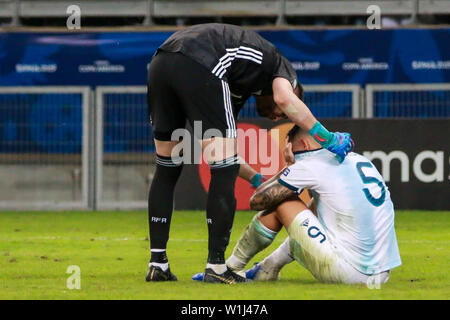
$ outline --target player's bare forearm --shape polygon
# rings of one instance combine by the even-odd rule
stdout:
[[[274,211],[282,202],[293,199],[298,199],[297,194],[291,190],[283,186],[277,182],[273,182],[270,186],[253,195],[250,201],[250,205],[251,209],[259,211],[263,210],[266,212],[270,211]]]
[[[260,192],[265,188],[269,186],[272,182],[277,181],[286,168],[285,166],[283,169],[279,171],[276,175],[272,176],[271,178],[267,180],[258,187],[255,191],[254,195],[255,195]]]
[[[250,205],[251,209],[259,211],[263,210],[267,212],[275,210],[277,206],[288,199],[297,198],[297,194],[293,191],[285,187],[278,182],[278,179],[284,170],[284,169],[260,186],[255,192],[250,201]]]
[[[240,158],[240,164],[239,177],[240,177],[249,182],[253,188],[258,188],[265,180],[266,182],[266,178],[247,164],[244,159]]]
[[[251,180],[258,172],[252,168],[241,158],[240,157],[240,162],[239,177],[243,178],[245,180],[250,182]]]
[[[293,91],[292,87],[289,81],[283,78],[276,78],[273,83],[274,100],[286,116],[292,121],[299,126],[305,129],[309,130],[313,127],[317,120],[303,101],[299,99]]]

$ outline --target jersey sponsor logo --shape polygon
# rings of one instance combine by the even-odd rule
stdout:
[[[163,223],[163,224],[167,223],[167,218],[156,217],[152,217],[151,220],[151,222],[158,223]]]
[[[286,168],[283,173],[283,176],[287,176],[290,172],[290,169],[288,168]]]
[[[301,224],[302,226],[307,227],[308,227],[309,223],[309,218],[305,219]]]

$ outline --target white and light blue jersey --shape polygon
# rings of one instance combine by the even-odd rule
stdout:
[[[389,191],[381,175],[372,163],[365,157],[356,153],[349,153],[343,163],[339,164],[334,155],[325,149],[295,153],[295,163],[287,168],[278,181],[291,189],[300,193],[303,188],[308,188],[316,199],[318,218],[333,243],[346,260],[359,271],[365,274],[370,275],[389,270],[401,265],[401,261],[394,226],[394,210]]]

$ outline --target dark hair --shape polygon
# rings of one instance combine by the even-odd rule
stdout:
[[[288,140],[289,142],[293,142],[298,135],[302,132],[302,130],[298,125],[294,125],[289,131],[287,134]]]
[[[276,105],[273,101],[273,97],[263,96],[261,97],[255,96],[256,103],[256,107],[258,114],[262,117],[264,117],[269,118],[272,114],[273,113],[276,106]]]
[[[269,95],[255,96],[257,113],[261,116],[263,117],[270,118],[270,117],[273,113],[276,107],[276,105],[274,101],[273,100],[273,93]],[[304,93],[304,89],[300,83],[297,83],[297,85],[294,89],[294,93],[299,99],[303,100]]]
[[[288,139],[289,142],[293,142],[295,139],[299,138],[300,135],[308,135],[309,133],[309,131],[298,126],[299,125],[294,125],[290,130],[287,135]]]

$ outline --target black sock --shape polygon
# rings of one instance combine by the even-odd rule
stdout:
[[[237,154],[220,162],[210,163],[211,176],[211,180],[209,188],[207,203],[207,216],[209,239],[209,248],[208,263],[213,264],[221,264],[225,263],[225,250],[228,245],[232,227],[236,207],[235,190],[235,182],[238,175],[239,169]]]
[[[150,238],[150,248],[157,251],[159,250],[166,249],[167,243],[169,236],[170,224],[173,207],[173,202],[174,188],[182,170],[181,158],[174,159],[157,155],[156,164],[156,170],[150,189],[148,203],[148,211]],[[164,252],[164,257],[160,254],[153,255],[153,250],[152,253],[152,260],[155,259],[161,260],[165,257],[167,263],[167,258]],[[159,261],[151,261],[154,262],[161,262]]]

